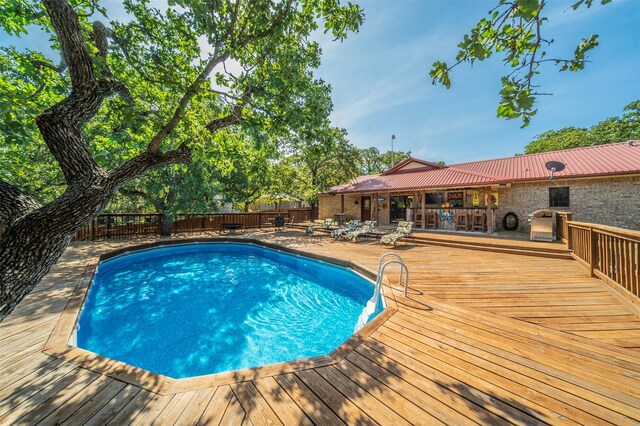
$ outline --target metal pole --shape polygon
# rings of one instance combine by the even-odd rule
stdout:
[[[394,165],[394,148],[393,143],[396,137],[393,133],[391,136],[391,163],[390,167],[391,169]]]

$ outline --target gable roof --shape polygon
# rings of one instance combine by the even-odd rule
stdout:
[[[423,170],[429,169],[430,170],[436,169],[445,167],[439,164],[419,159],[409,156],[404,160],[381,174],[382,175],[388,175],[396,172],[403,171],[411,170],[413,171],[418,169]]]
[[[346,184],[330,188],[329,193],[344,193],[390,191],[405,191],[423,189],[441,189],[457,187],[479,186],[537,180],[549,180],[550,172],[545,165],[548,161],[559,161],[565,164],[565,169],[554,173],[555,179],[632,174],[640,173],[640,140],[610,144],[487,160],[470,162],[444,166],[410,157],[382,174],[361,176]],[[413,161],[425,166],[406,170],[402,169]]]

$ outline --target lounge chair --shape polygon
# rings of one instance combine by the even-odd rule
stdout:
[[[305,232],[310,235],[314,234],[315,231],[320,230],[328,230],[326,231],[332,230],[331,225],[333,224],[334,220],[333,218],[326,218],[321,225],[308,227],[307,228]]]
[[[397,242],[400,238],[404,238],[410,236],[414,222],[400,221],[395,232],[382,236],[380,242],[383,244],[391,245],[395,246]]]
[[[362,226],[351,232],[349,232],[343,237],[347,240],[356,242],[358,237],[369,233],[373,231],[377,224],[377,221],[365,221]]]
[[[344,226],[334,230],[331,232],[331,236],[336,239],[344,237],[344,235],[348,233],[349,232],[355,231],[360,225],[360,221],[358,220],[351,220]]]

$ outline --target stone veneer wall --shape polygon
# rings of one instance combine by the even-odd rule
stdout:
[[[322,194],[319,198],[319,219],[333,217],[333,215],[340,212],[341,208],[341,198],[339,194],[337,195]],[[385,202],[377,204],[373,195],[372,197],[372,220],[377,220],[379,226],[388,225],[390,222],[390,213],[389,194],[379,194],[380,198],[385,197]],[[347,215],[346,220],[356,219],[361,220],[361,207],[360,202],[363,195],[359,194],[350,195],[346,193],[344,197],[345,212]],[[378,206],[377,219],[375,210]],[[358,204],[354,203],[358,200]]]
[[[319,219],[322,220],[326,218],[332,218],[334,214],[341,213],[341,195],[337,195],[321,194],[318,201],[319,207]],[[345,212],[347,215],[346,220],[356,219],[360,219],[361,207],[359,202],[360,198],[360,195],[344,195],[344,204]],[[354,204],[356,200],[358,200],[358,204]]]
[[[549,188],[554,186],[561,187],[569,186],[570,200],[570,208],[553,208],[552,210],[573,212],[573,220],[626,228],[640,230],[640,176],[628,177],[600,178],[566,180],[559,180],[529,183],[516,183],[510,188],[499,188],[499,208],[496,221],[498,229],[502,229],[502,219],[507,212],[514,212],[520,220],[519,231],[529,231],[528,215],[536,210],[549,209]]]

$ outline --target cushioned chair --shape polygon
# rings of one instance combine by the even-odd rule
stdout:
[[[331,236],[336,239],[343,238],[347,233],[355,231],[360,225],[360,221],[358,220],[351,220],[344,226],[334,230],[331,232]]]
[[[398,223],[397,229],[393,233],[387,234],[382,237],[380,241],[382,244],[393,245],[395,246],[397,242],[400,238],[404,238],[409,237],[412,231],[413,222],[402,221]]]
[[[355,230],[344,235],[344,239],[356,242],[358,237],[369,233],[373,231],[377,225],[377,221],[365,221],[362,225]]]
[[[310,235],[314,234],[315,231],[320,230],[332,230],[331,225],[333,224],[334,220],[333,218],[326,218],[321,225],[308,227],[307,228],[305,232]]]

